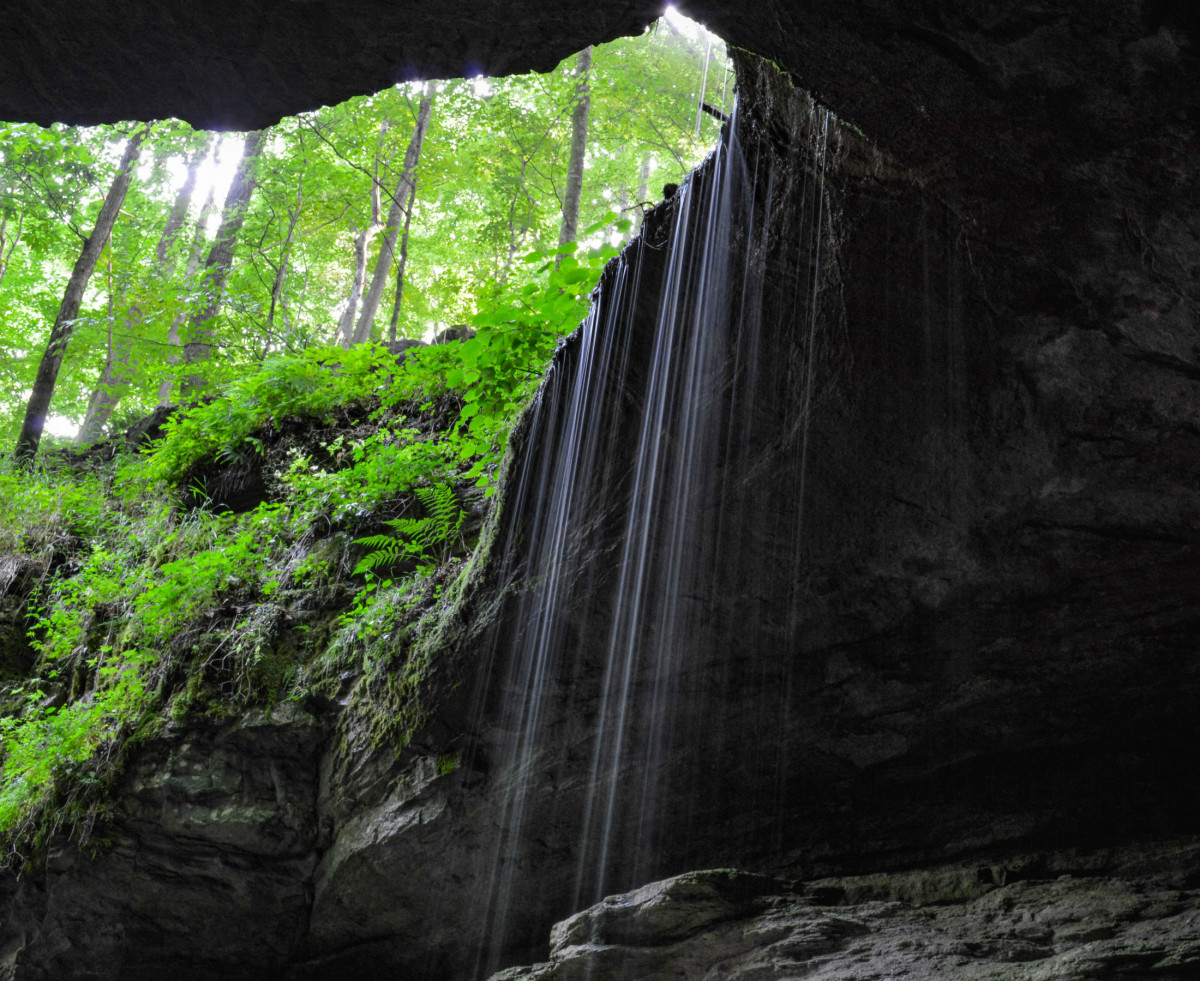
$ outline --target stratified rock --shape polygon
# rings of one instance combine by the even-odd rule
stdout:
[[[226,724],[169,733],[149,743],[133,765],[101,838],[82,856],[73,842],[62,842],[44,866],[19,877],[5,876],[0,891],[7,915],[0,932],[0,976],[41,981],[75,978],[97,981],[149,981],[166,977],[185,979],[259,979],[272,977],[302,943],[310,903],[309,880],[318,857],[319,840],[316,822],[317,752],[324,736],[322,723],[291,702],[269,713],[257,711]]]
[[[258,129],[282,117],[409,80],[544,71],[590,43],[638,33],[661,14],[661,3],[633,0],[596,6],[566,4],[549,10],[544,3],[458,0],[433,5],[412,0],[366,0],[350,5],[332,0],[241,0],[214,8],[193,3],[128,0],[97,6],[19,0],[6,6],[0,33],[0,118],[82,124],[130,118],[152,119],[179,116],[202,128]]]
[[[792,559],[766,534],[727,541],[726,588],[704,604],[711,658],[693,658],[679,688],[694,708],[684,738],[668,746],[664,824],[672,830],[649,874],[624,877],[618,888],[689,868],[734,864],[807,877],[987,856],[988,864],[1036,844],[1125,842],[1196,832],[1200,730],[1200,353],[1200,116],[1195,12],[1182,2],[1019,0],[1013,4],[706,2],[685,8],[734,41],[769,55],[893,156],[885,168],[864,157],[833,182],[844,192],[835,236],[846,310],[839,385],[812,417],[803,577],[782,578]],[[488,767],[508,734],[466,710],[446,716],[415,760],[361,747],[343,766],[312,723],[202,729],[144,747],[117,799],[113,845],[93,861],[62,851],[46,871],[4,881],[4,963],[15,978],[264,977],[290,969],[300,977],[469,975],[499,802],[522,775]],[[249,127],[420,71],[545,67],[579,47],[646,22],[648,5],[411,4],[243,3],[221,11],[189,1],[84,5],[23,0],[0,23],[0,116],[77,121],[167,115]],[[657,966],[637,931],[665,930],[666,948],[725,941],[744,977],[768,955],[796,973],[789,937],[813,970],[886,977],[1195,977],[1194,863],[1186,854],[1159,856],[1177,878],[1050,864],[980,878],[969,865],[942,877],[859,879],[730,898],[738,877],[706,878],[597,915],[608,957]],[[602,640],[611,633],[610,609],[570,610],[584,654],[548,683],[545,754],[533,761],[523,864],[517,869],[513,948],[536,960],[549,923],[571,912]],[[788,428],[762,441],[739,489],[762,509],[798,506],[777,476],[797,450]],[[747,71],[739,111],[785,148],[797,135],[777,126]],[[442,775],[431,761],[471,725],[481,767]],[[585,541],[587,568],[611,571],[616,538]],[[588,949],[586,916],[555,956]],[[578,535],[601,532],[610,502],[599,503]],[[796,269],[770,268],[772,282],[787,284]]]
[[[124,439],[126,448],[134,451],[143,449],[162,436],[162,428],[165,423],[171,420],[178,410],[178,406],[157,406],[151,413],[137,421],[126,431]]]
[[[553,927],[548,962],[500,971],[490,981],[763,981],[801,977],[821,981],[907,978],[958,981],[1089,981],[1100,978],[1185,979],[1200,975],[1200,889],[1182,888],[1178,876],[1145,874],[1125,877],[1068,875],[1003,882],[1004,869],[962,867],[901,875],[823,881],[798,885],[732,871],[693,872],[609,898]]]

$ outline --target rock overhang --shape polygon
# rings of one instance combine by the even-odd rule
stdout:
[[[1081,212],[1096,212],[1096,185],[1132,182],[1164,202],[1180,189],[1157,162],[1194,143],[1200,119],[1200,32],[1193,8],[1175,0],[1019,0],[1001,5],[930,0],[916,9],[897,0],[732,2],[728,0],[679,0],[677,8],[736,46],[768,58],[931,187],[944,188],[985,240],[1005,240],[1005,250],[1034,252],[1033,264],[1053,270],[1076,262],[1080,240]],[[252,130],[283,117],[412,78],[546,71],[585,45],[641,32],[663,12],[662,0],[623,0],[613,3],[460,0],[428,5],[412,0],[366,0],[349,6],[330,0],[230,0],[201,6],[186,0],[121,0],[100,6],[13,0],[0,27],[0,119],[81,124],[176,116],[202,127]],[[1100,175],[1094,163],[1124,154],[1139,154],[1142,162]],[[1073,289],[1049,282],[1034,289],[1061,295]]]

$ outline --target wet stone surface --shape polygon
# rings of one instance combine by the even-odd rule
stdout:
[[[491,981],[613,981],[634,977],[648,981],[751,981],[802,977],[838,981],[910,977],[968,981],[1084,981],[1114,977],[1192,978],[1200,971],[1200,892],[1166,876],[1060,875],[1001,884],[993,879],[1002,869],[944,868],[927,872],[796,884],[730,871],[693,872],[612,897],[554,926],[548,962],[500,971]]]

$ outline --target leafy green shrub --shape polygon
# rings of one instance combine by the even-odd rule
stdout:
[[[39,657],[33,677],[1,693],[0,835],[44,839],[76,805],[93,807],[129,739],[166,719],[181,720],[206,699],[270,702],[287,691],[337,686],[347,669],[360,677],[351,704],[368,713],[371,738],[401,739],[427,716],[421,693],[436,658],[430,644],[416,642],[435,620],[441,589],[456,574],[464,515],[457,490],[465,479],[487,487],[511,425],[538,384],[559,339],[581,320],[592,285],[612,249],[581,255],[568,248],[566,255],[532,253],[527,283],[509,289],[473,321],[474,339],[412,350],[401,368],[384,348],[318,349],[269,360],[168,423],[155,450],[89,473],[49,465],[34,473],[0,465],[0,549],[41,555],[52,572],[30,601],[30,634]],[[344,405],[377,406],[374,424],[316,447],[298,448],[278,476],[284,499],[239,515],[180,509],[177,489],[200,462],[237,459],[265,423],[301,416],[326,420]],[[281,624],[289,622],[286,594],[305,593],[318,578],[338,606],[328,611],[320,641],[308,643],[307,624],[280,641]],[[343,543],[366,523],[390,526],[396,533],[356,538],[370,550],[353,569],[324,550],[311,552],[315,528]],[[381,572],[404,559],[414,562],[393,581]]]
[[[558,342],[579,324],[587,312],[588,298],[605,264],[618,251],[610,245],[580,253],[573,243],[560,248],[531,252],[523,258],[528,270],[524,281],[507,289],[470,321],[477,331],[475,337],[455,344],[411,350],[395,387],[384,395],[384,404],[395,405],[416,391],[431,396],[450,388],[461,396],[460,425],[447,435],[455,457],[471,466],[466,474],[491,494],[490,480],[512,423],[540,382]],[[609,217],[583,231],[586,236],[612,224]],[[623,231],[629,230],[629,221],[620,218],[615,224]]]
[[[53,459],[41,459],[37,467],[16,466],[10,457],[0,457],[0,551],[36,554],[44,548],[71,538],[86,538],[105,535],[115,517],[106,506],[103,480],[92,473],[76,474]]]
[[[462,526],[465,515],[459,504],[453,487],[444,484],[425,488],[415,488],[414,493],[427,512],[425,516],[394,519],[384,522],[397,530],[399,537],[377,535],[356,539],[354,544],[364,544],[372,550],[357,563],[353,573],[360,574],[382,566],[390,565],[407,556],[419,560],[418,574],[429,575],[448,557],[448,551]]]
[[[297,355],[272,357],[262,363],[260,368],[234,380],[206,403],[191,408],[163,426],[165,436],[154,453],[148,466],[140,469],[140,476],[149,481],[177,482],[199,461],[206,458],[231,459],[256,430],[270,419],[280,420],[289,416],[322,416],[337,408],[377,395],[396,365],[384,347],[366,345],[349,350],[332,347],[309,348]]]

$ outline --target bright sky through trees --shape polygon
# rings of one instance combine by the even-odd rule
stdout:
[[[405,84],[282,121],[268,132],[248,177],[252,186],[233,240],[216,266],[213,251],[227,195],[243,154],[246,134],[223,134],[213,143],[176,120],[156,123],[147,137],[118,220],[95,266],[65,354],[46,426],[50,435],[72,436],[112,359],[121,362],[122,387],[111,425],[124,424],[151,408],[179,370],[181,332],[195,318],[208,280],[221,268],[219,295],[204,329],[213,338],[213,382],[275,354],[333,342],[343,319],[384,257],[388,279],[373,315],[370,337],[386,339],[393,320],[399,337],[429,338],[448,325],[464,323],[523,272],[522,255],[557,244],[567,188],[573,114],[584,91],[590,101],[578,218],[582,249],[622,241],[618,216],[633,217],[660,199],[663,183],[679,181],[713,144],[719,124],[699,103],[728,112],[733,87],[723,43],[671,9],[646,35],[596,47],[584,86],[570,57],[550,74]],[[110,183],[132,125],[73,128],[0,125],[0,439],[14,434],[70,270]],[[400,182],[422,92],[428,92],[433,106],[411,183]],[[173,205],[183,207],[184,225],[161,245]],[[195,174],[186,201],[177,201],[192,168]]]

